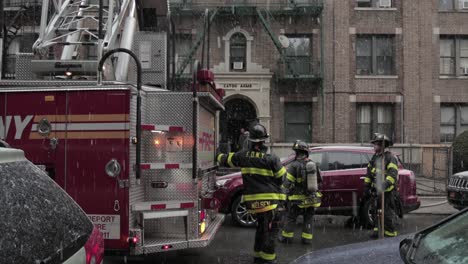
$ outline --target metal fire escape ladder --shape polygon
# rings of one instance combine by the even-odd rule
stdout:
[[[81,46],[99,45],[99,38],[98,34],[99,26],[99,4],[92,4],[87,0],[65,0],[61,3],[53,0],[54,12],[49,20],[48,13],[50,0],[43,0],[40,33],[39,37],[32,47],[35,52],[43,55],[48,53],[49,48],[55,45],[64,45],[61,60],[70,60],[76,57]],[[128,13],[128,7],[133,0],[109,0],[109,6],[103,6],[103,16],[102,27],[104,35],[104,43],[97,49],[101,52],[113,47],[121,25],[124,20],[124,16]],[[83,38],[86,34],[90,38]]]
[[[292,69],[289,64],[289,63],[286,62],[286,57],[284,53],[284,49],[280,43],[279,42],[278,38],[275,34],[271,29],[266,19],[262,13],[262,9],[257,8],[256,10],[262,24],[265,29],[272,40],[280,55],[280,58],[284,65],[285,64],[287,68],[287,72],[292,75],[295,76],[295,75]]]
[[[180,78],[184,71],[187,66],[193,58],[200,45],[201,45],[205,37],[205,33],[206,33],[204,29],[206,25],[203,22],[203,28],[198,32],[197,39],[195,43],[191,48],[186,57],[177,71],[176,76],[176,78]],[[218,11],[218,7],[214,9],[209,17],[208,23],[211,24],[215,17]]]

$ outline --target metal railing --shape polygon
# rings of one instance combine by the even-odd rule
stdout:
[[[270,9],[291,9],[295,8],[315,6],[319,7],[323,7],[324,0],[199,0],[201,1],[193,0],[168,0],[171,7],[190,9],[208,8],[225,7],[258,7]]]
[[[278,68],[277,73],[279,78],[320,78],[320,61],[311,59],[310,57],[287,57],[285,61],[279,60],[278,63]]]

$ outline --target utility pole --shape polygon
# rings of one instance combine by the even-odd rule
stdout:
[[[381,196],[380,217],[380,221],[379,238],[383,239],[384,237],[384,220],[385,208],[384,210],[385,200],[384,202],[385,196],[384,198],[385,192],[384,186],[385,178],[385,155],[384,157],[385,151],[385,139],[382,140],[381,155],[381,171],[380,175],[381,179],[380,184],[381,182],[381,188],[380,186],[381,191],[380,198]]]

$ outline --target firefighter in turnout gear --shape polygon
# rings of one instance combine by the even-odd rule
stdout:
[[[315,163],[309,159],[309,147],[305,142],[297,141],[293,146],[296,155],[294,160],[287,169],[287,174],[284,180],[283,187],[289,190],[288,203],[288,212],[284,227],[278,240],[283,243],[291,243],[294,236],[294,228],[297,216],[302,214],[304,219],[301,237],[302,244],[310,244],[313,237],[312,228],[313,219],[315,208],[320,206],[321,202],[321,194],[318,190],[318,183],[321,183],[320,172]]]
[[[365,188],[363,200],[367,200],[374,196],[378,196],[377,207],[380,209],[381,202],[379,193],[384,192],[384,235],[388,237],[394,237],[398,235],[396,230],[394,221],[396,213],[396,209],[395,198],[397,185],[398,167],[397,158],[389,151],[386,148],[392,145],[391,141],[385,134],[375,133],[372,141],[371,142],[374,146],[375,153],[370,161],[368,165],[366,177],[364,179]],[[378,237],[379,225],[375,224],[372,237]],[[384,164],[383,181],[379,178],[381,174],[382,164],[382,156]],[[374,217],[374,223],[378,222],[376,221],[376,217]]]
[[[242,150],[236,153],[220,154],[216,157],[220,166],[240,167],[243,179],[244,189],[242,200],[245,204],[248,210],[256,215],[257,221],[254,248],[254,263],[276,263],[275,243],[276,233],[273,229],[273,222],[278,205],[286,200],[286,194],[282,193],[281,185],[283,177],[286,175],[287,171],[282,165],[279,158],[274,155],[266,154],[267,148],[264,144],[266,140],[269,136],[264,126],[259,124],[256,124],[249,129],[250,133],[248,140],[250,141],[250,150]]]

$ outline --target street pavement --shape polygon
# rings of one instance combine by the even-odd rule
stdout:
[[[231,219],[228,215],[220,230],[216,235],[214,240],[209,246],[205,248],[174,251],[147,256],[143,258],[130,259],[129,263],[176,264],[252,264],[252,250],[255,230],[251,228],[243,228],[231,225]],[[301,245],[299,236],[301,232],[300,218],[295,230],[296,236],[293,244],[285,245],[277,242],[277,252],[279,264],[288,263],[303,255],[316,250],[366,241],[370,240],[369,236],[371,232],[367,230],[348,228],[344,227],[347,216],[316,215],[314,225],[314,237],[312,245]],[[421,202],[421,208],[407,214],[400,221],[398,229],[401,239],[412,233],[417,232],[440,221],[444,218],[459,211],[448,204],[445,194],[445,183],[431,181],[425,178],[418,178],[418,192]],[[122,263],[122,257],[106,257],[103,264],[113,264]]]
[[[143,259],[131,259],[128,263],[176,264],[248,264],[252,263],[252,254],[253,242],[255,230],[252,228],[243,228],[232,225],[230,216],[227,216],[223,225],[212,243],[206,248],[167,252],[165,253],[148,256]],[[344,227],[345,222],[349,217],[339,216],[317,215],[314,224],[314,237],[312,245],[301,245],[300,240],[301,227],[299,222],[295,230],[296,236],[293,244],[284,245],[286,244],[277,243],[277,252],[279,263],[288,263],[302,255],[315,250],[371,240],[369,237],[371,231]],[[405,215],[400,224],[399,229],[402,239],[408,234],[419,231],[424,228],[436,223],[448,215],[442,214],[425,214],[411,213]],[[104,264],[113,264],[122,263],[121,258],[113,257],[106,257]]]

